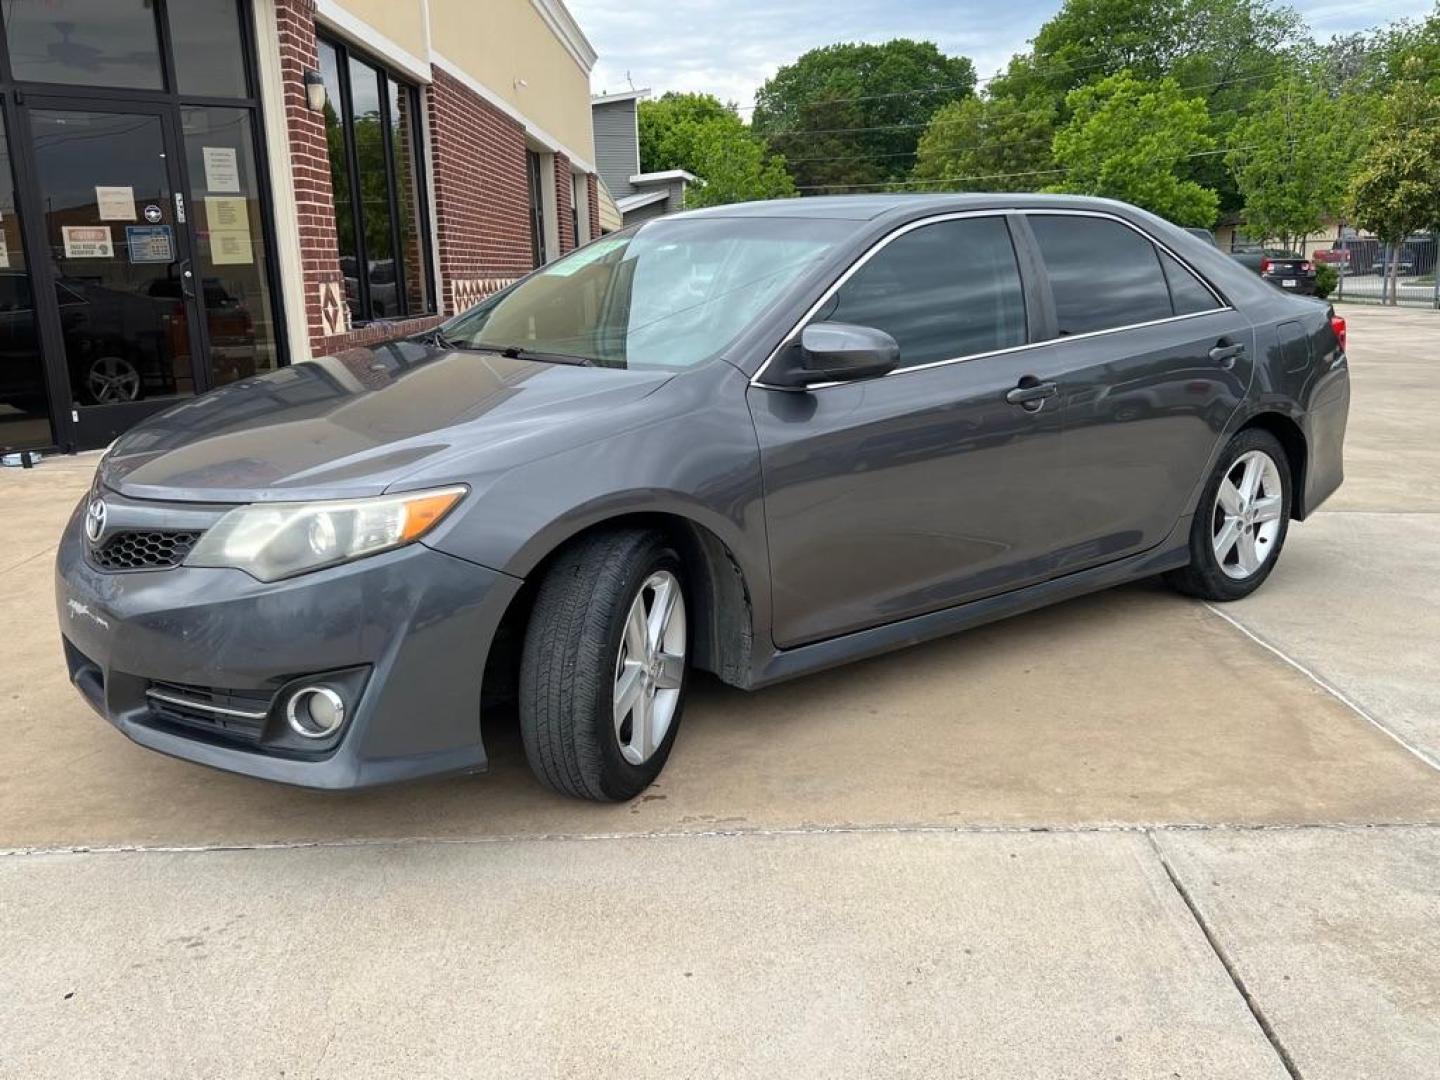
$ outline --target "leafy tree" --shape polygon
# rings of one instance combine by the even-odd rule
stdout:
[[[1250,115],[1238,123],[1232,133],[1234,149],[1225,157],[1244,200],[1245,218],[1249,235],[1279,239],[1288,248],[1342,213],[1348,179],[1359,154],[1363,133],[1360,122],[1364,109],[1350,97],[1333,98],[1318,81],[1293,74],[1257,98]]]
[[[1362,165],[1350,183],[1348,202],[1352,218],[1359,227],[1372,232],[1394,252],[1412,232],[1440,225],[1440,122],[1440,97],[1420,81],[1426,70],[1416,58],[1405,67],[1408,78],[1402,79],[1383,101],[1379,125]],[[1395,304],[1399,260],[1392,257],[1388,271],[1388,300]]]
[[[915,180],[933,180],[936,190],[1023,191],[1043,186],[1053,167],[1051,144],[1054,136],[1055,108],[1042,94],[1026,99],[970,97],[946,104],[935,113],[920,140],[913,175]]]
[[[688,188],[686,196],[687,205],[693,207],[795,195],[795,189],[782,157],[768,153],[762,141],[742,121],[733,106],[727,106],[711,95],[668,93],[658,99],[640,102],[638,118],[642,170],[649,172],[682,167],[700,177],[705,183]]]
[[[820,187],[840,191],[902,179],[910,172],[920,135],[933,114],[946,103],[971,96],[975,79],[972,63],[966,58],[945,56],[934,43],[897,39],[880,44],[838,44],[812,50],[780,69],[757,93],[752,125],[774,151],[784,154],[796,183],[803,189]]]
[[[1169,77],[1147,83],[1125,71],[1096,83],[1071,91],[1065,100],[1072,120],[1054,136],[1053,153],[1058,164],[1067,169],[1066,180],[1050,190],[1107,196],[1133,203],[1182,225],[1210,227],[1218,211],[1217,193],[1190,179],[1182,179],[1178,171],[1193,156],[1213,149],[1215,142],[1209,131],[1210,121],[1203,98],[1186,97],[1175,80]]]
[[[1222,146],[1232,143],[1231,129],[1255,94],[1267,88],[1284,69],[1285,51],[1304,40],[1304,26],[1296,12],[1267,0],[1066,0],[1059,12],[1040,28],[1029,52],[1013,58],[1006,72],[991,82],[987,91],[995,98],[1029,99],[1041,94],[1053,101],[1061,121],[1068,119],[1067,93],[1125,71],[1148,81],[1172,76],[1184,90],[1203,99],[1210,116],[1210,129]],[[1224,210],[1238,209],[1242,201],[1220,155],[1191,158],[1175,167],[1178,175],[1218,192]]]

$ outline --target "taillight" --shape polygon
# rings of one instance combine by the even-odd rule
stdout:
[[[1260,273],[1263,274],[1269,273],[1272,265],[1270,258],[1262,258],[1260,265]]]
[[[1330,321],[1333,330],[1338,340],[1341,351],[1346,351],[1347,341],[1347,329],[1346,320],[1342,317],[1332,313]]]
[[[1300,266],[1301,273],[1310,273],[1312,270],[1312,264],[1308,261],[1303,261]]]

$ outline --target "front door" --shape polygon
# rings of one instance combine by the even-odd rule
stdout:
[[[1027,403],[1006,400],[1010,390],[1049,379],[1049,350],[1024,348],[1030,334],[1015,251],[1004,215],[960,217],[923,225],[899,234],[862,264],[816,312],[815,319],[878,327],[900,343],[902,367],[886,377],[798,392],[752,387],[749,400],[759,436],[772,581],[773,640],[784,648],[898,620],[1044,580],[1063,525],[1058,413],[1045,398]]]
[[[62,356],[77,445],[102,445],[155,409],[205,388],[209,378],[199,359],[208,355],[204,314],[196,288],[187,222],[189,209],[181,176],[181,153],[170,110],[164,107],[28,96],[19,111],[22,135],[30,141],[43,243],[34,261],[56,299],[53,310],[41,305],[42,326],[55,354]]]

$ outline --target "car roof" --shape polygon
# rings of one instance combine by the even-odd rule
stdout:
[[[862,221],[891,216],[1005,208],[1097,210],[1111,212],[1117,209],[1134,210],[1126,204],[1106,199],[1069,195],[979,192],[974,193],[894,193],[804,197],[730,204],[669,215],[669,219],[699,217],[823,218]]]

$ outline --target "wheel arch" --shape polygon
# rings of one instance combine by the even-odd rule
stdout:
[[[726,684],[743,688],[750,684],[754,631],[754,608],[752,585],[729,545],[711,529],[694,519],[670,511],[644,511],[618,514],[586,525],[557,541],[535,563],[502,618],[485,663],[482,700],[504,700],[517,675],[523,642],[538,585],[561,552],[601,531],[632,528],[662,533],[674,544],[685,568],[686,588],[694,636],[690,660],[694,667],[710,672]]]
[[[1308,465],[1308,446],[1303,430],[1293,418],[1281,412],[1265,411],[1250,417],[1235,433],[1253,429],[1263,430],[1275,437],[1285,452],[1290,473],[1292,497],[1291,516],[1293,520],[1304,520],[1308,513],[1308,508],[1305,504],[1305,487]]]

